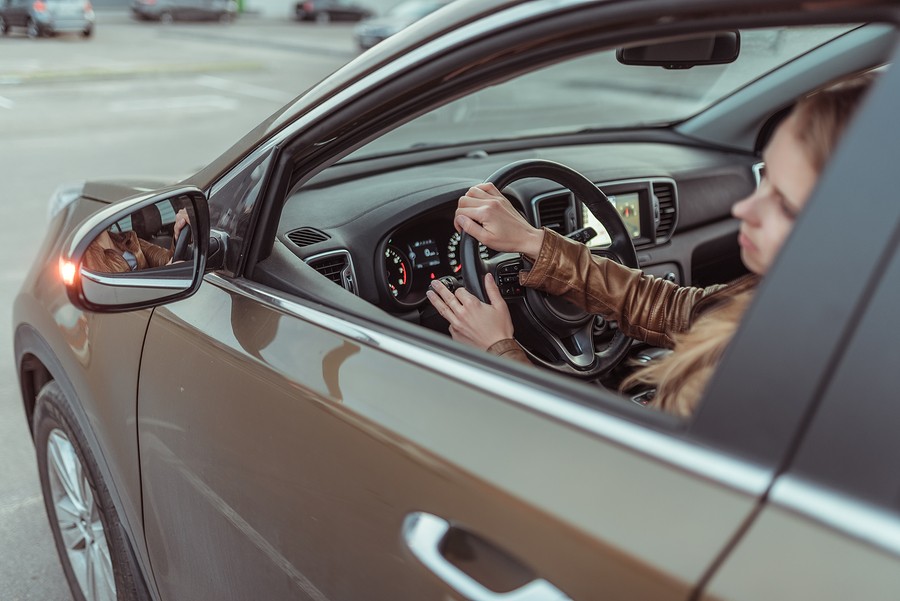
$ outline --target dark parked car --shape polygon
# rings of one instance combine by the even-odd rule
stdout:
[[[459,0],[359,57],[278,112],[204,169],[174,186],[141,181],[88,182],[74,199],[53,199],[56,214],[12,309],[16,366],[50,523],[66,576],[77,599],[237,600],[656,599],[895,599],[900,588],[900,403],[895,402],[900,380],[900,209],[896,185],[900,73],[893,66],[900,12],[892,0],[757,0],[749,1]],[[569,235],[594,219],[593,206],[620,248],[631,248],[645,272],[695,286],[727,281],[742,273],[731,203],[755,191],[761,166],[760,148],[793,100],[845,76],[877,68],[883,71],[824,174],[690,418],[662,414],[615,390],[620,379],[655,350],[635,343],[618,369],[585,372],[580,359],[602,361],[615,328],[587,320],[593,341],[577,349],[563,328],[516,329],[551,368],[524,366],[453,341],[423,295],[432,279],[454,274],[478,282],[471,265],[521,261],[460,240],[451,221],[461,193],[493,175],[527,220]],[[190,236],[179,237],[170,265],[115,273],[88,267],[89,248],[112,233],[170,249],[176,216],[183,208],[190,216]],[[707,49],[739,32],[740,53],[718,65]],[[547,299],[510,291],[510,304],[539,311]],[[637,49],[654,67],[619,63],[616,49]],[[626,226],[609,210],[600,189],[628,208]],[[574,196],[562,171],[587,177]]]
[[[22,28],[28,37],[33,38],[64,33],[77,33],[89,38],[94,32],[95,16],[90,0],[0,0],[0,33],[7,34],[14,28]]]
[[[314,21],[320,23],[326,23],[332,21],[357,21],[371,17],[373,13],[370,9],[344,0],[298,0],[295,5],[295,19],[303,21]]]
[[[175,21],[201,21],[216,20],[224,22],[230,22],[234,20],[238,11],[237,1],[233,0],[131,0],[131,10],[134,17],[141,20],[155,20],[164,23],[171,23]]]
[[[359,48],[365,50],[402,30],[425,16],[450,3],[451,0],[408,0],[395,6],[383,16],[366,20],[355,27],[354,36]]]

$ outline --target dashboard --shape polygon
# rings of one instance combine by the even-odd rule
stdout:
[[[669,143],[652,142],[626,143],[621,142],[452,158],[419,164],[336,165],[291,194],[286,200],[272,257],[260,263],[259,281],[302,295],[339,303],[338,292],[308,278],[296,259],[357,296],[390,313],[419,322],[430,307],[425,295],[432,280],[447,276],[459,276],[459,237],[452,224],[459,197],[489,174],[514,161],[529,158],[551,159],[577,170],[599,186],[615,206],[633,240],[641,267],[647,272],[684,284],[705,285],[736,278],[742,268],[736,240],[736,223],[730,216],[730,206],[755,188],[753,168],[758,158]],[[567,235],[588,225],[598,232],[588,245],[601,248],[609,242],[606,232],[573,194],[550,180],[531,178],[513,183],[503,191],[533,224]],[[494,254],[490,248],[480,247],[483,258]]]

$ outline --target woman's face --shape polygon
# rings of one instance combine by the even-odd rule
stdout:
[[[751,272],[762,275],[767,272],[792,228],[796,217],[804,206],[816,182],[818,175],[794,134],[795,120],[791,115],[781,123],[763,153],[765,167],[759,188],[749,197],[736,203],[732,209],[732,214],[741,221],[738,241],[743,262]]]

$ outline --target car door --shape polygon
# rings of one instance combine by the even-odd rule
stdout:
[[[388,329],[234,275],[226,268],[209,276],[194,298],[155,310],[145,339],[138,393],[142,488],[148,556],[161,598],[404,599],[490,598],[490,591],[529,590],[540,599],[646,598],[685,599],[754,511],[776,460],[744,461],[730,444],[698,444],[680,421],[626,403],[618,396],[471,352],[462,356],[450,341],[401,323]],[[277,177],[274,143],[248,158],[210,192],[213,223],[230,232],[235,257],[267,177]],[[335,286],[308,266],[303,285],[309,290]],[[347,292],[345,302],[363,314],[378,310]]]

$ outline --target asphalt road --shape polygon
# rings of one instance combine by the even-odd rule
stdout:
[[[58,185],[100,177],[142,175],[176,180],[211,161],[245,133],[292,98],[356,55],[348,24],[318,25],[243,15],[235,24],[176,24],[169,26],[132,21],[124,11],[98,12],[96,34],[90,41],[75,37],[30,40],[19,34],[0,37],[0,304],[0,535],[0,601],[62,601],[71,599],[58,561],[43,506],[32,447],[15,376],[12,351],[11,305],[44,232],[48,198]]]

